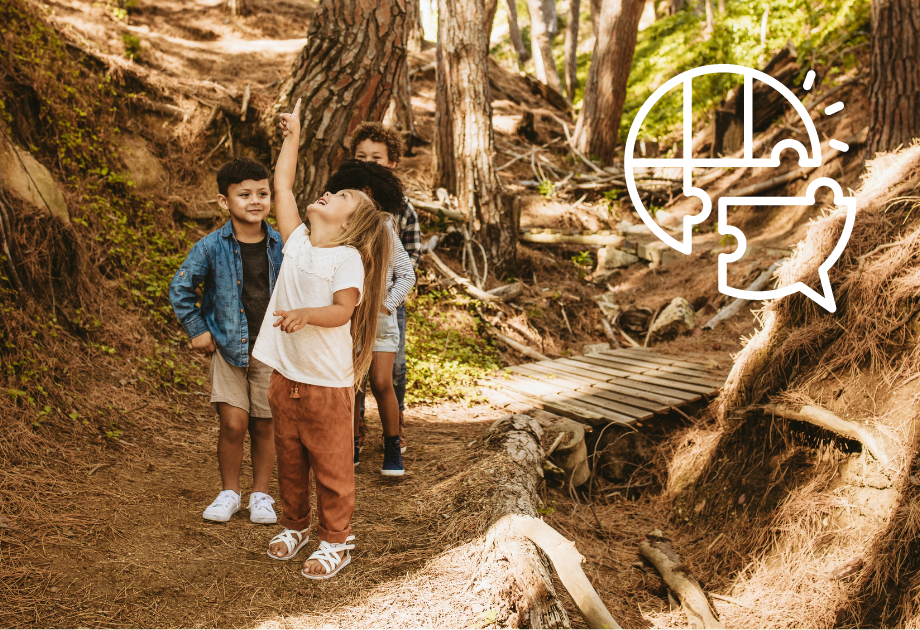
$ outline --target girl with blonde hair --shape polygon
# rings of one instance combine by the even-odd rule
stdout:
[[[349,529],[355,503],[352,424],[355,384],[362,382],[371,365],[379,312],[386,292],[388,263],[394,245],[387,217],[364,192],[349,189],[326,194],[306,207],[309,229],[301,220],[293,193],[300,133],[300,99],[291,114],[280,114],[284,139],[274,174],[276,222],[284,245],[284,260],[267,310],[275,319],[265,318],[252,354],[273,368],[268,396],[274,424],[282,514],[279,520],[286,529],[269,542],[268,556],[280,560],[292,559],[307,543],[312,517],[311,507],[312,479],[316,482],[319,547],[303,565],[302,574],[310,579],[329,579],[350,562],[354,537]],[[362,349],[355,357],[356,344]]]

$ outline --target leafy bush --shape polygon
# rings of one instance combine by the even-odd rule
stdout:
[[[495,348],[476,333],[481,321],[464,309],[452,307],[453,298],[449,291],[433,291],[410,300],[406,305],[407,317],[406,345],[407,373],[406,403],[433,402],[443,399],[463,400],[470,402],[476,399],[475,383],[503,365]]]

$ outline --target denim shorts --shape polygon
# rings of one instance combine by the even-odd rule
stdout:
[[[395,311],[387,315],[381,313],[378,317],[378,321],[377,334],[374,347],[374,352],[386,352],[397,353],[399,346],[400,334],[398,324],[397,313]]]

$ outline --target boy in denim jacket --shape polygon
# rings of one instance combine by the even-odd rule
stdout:
[[[218,459],[223,489],[203,514],[203,519],[226,522],[241,508],[240,473],[246,432],[250,434],[253,475],[253,486],[248,507],[251,522],[269,524],[277,521],[268,490],[275,457],[274,434],[267,394],[272,369],[251,355],[282,261],[282,243],[279,234],[264,221],[271,207],[270,173],[267,167],[250,158],[237,158],[223,165],[217,175],[219,207],[230,212],[231,218],[223,227],[198,241],[174,277],[170,287],[170,302],[194,349],[210,355],[211,404],[219,416]],[[203,283],[200,299],[195,289]]]

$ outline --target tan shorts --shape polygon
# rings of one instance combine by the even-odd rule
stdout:
[[[209,377],[212,391],[210,402],[216,413],[218,403],[225,403],[244,410],[253,418],[272,418],[267,394],[273,368],[267,365],[250,355],[248,368],[242,368],[230,365],[218,350],[211,354]]]

